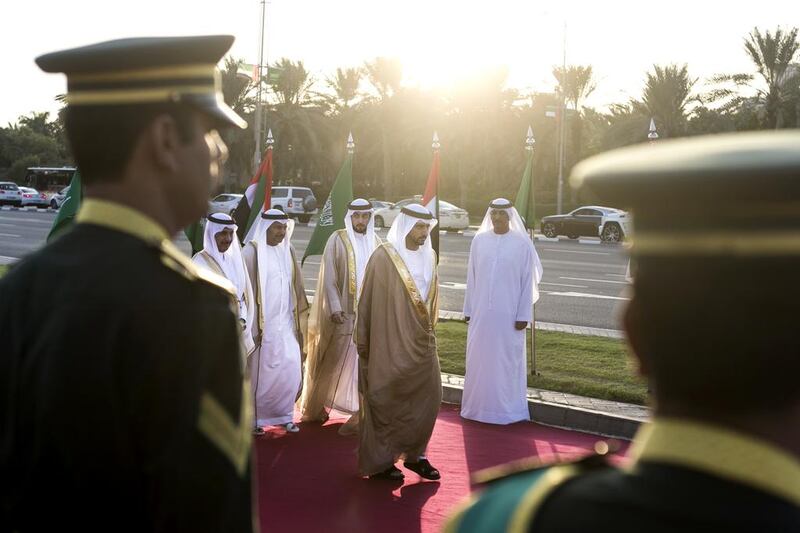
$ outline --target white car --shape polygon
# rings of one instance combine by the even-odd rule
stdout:
[[[296,218],[302,223],[308,223],[312,216],[317,213],[317,201],[311,189],[307,187],[291,186],[273,186],[271,193],[271,208],[278,209],[282,211],[291,217]]]
[[[469,226],[469,216],[467,211],[445,201],[439,201],[439,227],[443,230],[466,230]],[[390,227],[401,210],[405,206],[412,203],[420,203],[420,198],[405,199],[389,207],[375,210],[375,227]]]
[[[16,206],[22,205],[22,194],[17,184],[13,182],[0,182],[0,205],[9,204]]]
[[[69,193],[70,185],[62,189],[51,197],[49,204],[52,209],[59,209],[63,204],[67,197]]]
[[[27,187],[20,187],[22,194],[22,206],[30,206],[46,208],[50,206],[46,195],[33,188]]]
[[[224,213],[232,216],[233,212],[237,207],[243,196],[242,194],[236,194],[224,193],[226,194],[221,194],[209,201],[208,214],[217,213]]]

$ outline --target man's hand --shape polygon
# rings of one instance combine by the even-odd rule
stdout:
[[[342,324],[346,321],[346,317],[344,312],[336,312],[338,313],[333,313],[331,316],[331,321],[335,323],[336,324]]]
[[[527,327],[528,323],[527,321],[516,321],[515,324],[515,329],[518,330],[523,330]]]

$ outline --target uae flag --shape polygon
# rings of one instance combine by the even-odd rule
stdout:
[[[76,170],[72,177],[67,195],[59,210],[52,226],[46,240],[50,242],[73,224],[76,215],[80,207],[82,199],[82,188],[79,170]]]
[[[422,205],[428,209],[438,221],[439,217],[439,176],[440,170],[439,141],[438,134],[434,132],[433,143],[433,159],[422,201]],[[433,248],[436,253],[438,263],[439,251],[439,236],[440,224],[437,224],[431,231],[431,243]]]
[[[253,224],[261,212],[271,207],[271,193],[273,177],[272,147],[270,143],[256,173],[248,185],[241,200],[232,215],[238,227],[237,236],[243,244]],[[268,138],[271,140],[271,132]]]

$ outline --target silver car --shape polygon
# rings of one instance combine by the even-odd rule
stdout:
[[[240,194],[225,193],[217,196],[209,201],[208,214],[215,213],[226,213],[232,216],[234,211],[244,195]]]
[[[20,187],[22,194],[22,199],[21,206],[30,206],[46,208],[50,206],[46,195],[33,188],[27,187]]]

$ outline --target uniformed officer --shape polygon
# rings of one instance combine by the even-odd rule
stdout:
[[[216,129],[231,126],[244,128],[247,124],[223,103],[215,67],[234,41],[231,35],[117,40],[44,55],[35,61],[46,72],[66,72],[68,89],[65,127],[74,158],[82,174],[85,198],[73,229],[16,265],[0,283],[0,531],[252,531],[249,402],[244,385],[233,296],[226,280],[202,273],[170,241],[170,236],[204,214],[212,180],[216,178],[226,150]]]
[[[509,472],[449,522],[450,531],[615,532],[711,532],[800,532],[800,335],[796,310],[800,295],[800,134],[771,132],[725,135],[689,140],[665,141],[656,146],[626,148],[587,160],[575,168],[571,182],[603,202],[632,208],[636,229],[632,245],[634,293],[624,317],[629,344],[654,392],[653,420],[636,435],[625,468],[613,468],[596,456],[577,463]]]

